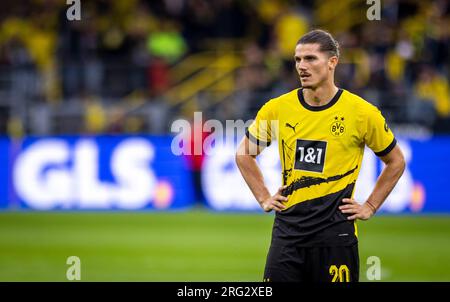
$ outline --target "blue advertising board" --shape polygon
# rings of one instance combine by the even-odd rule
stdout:
[[[0,138],[0,209],[71,210],[109,210],[186,209],[193,205],[195,199],[193,182],[186,157],[174,155],[171,149],[172,136],[65,136],[61,137],[29,137],[19,141],[6,138]],[[407,164],[406,170],[380,211],[390,213],[450,213],[450,137],[444,136],[421,140],[397,139],[404,153]],[[214,210],[262,211],[244,181],[235,163],[236,143],[229,144],[217,145],[210,155],[205,156],[202,171],[202,187],[207,204]],[[384,165],[370,150],[366,149],[355,193],[357,201],[364,201],[371,192]],[[281,183],[277,144],[273,144],[257,158],[271,193],[275,192]]]
[[[124,210],[153,209],[177,209],[191,206],[194,198],[191,178],[185,157],[172,155],[171,148],[172,137],[126,136],[102,136],[82,137],[78,136],[68,137],[29,137],[19,141],[4,138],[0,140],[0,162],[4,168],[0,173],[0,192],[1,208],[24,208],[40,210],[65,210],[113,209]]]

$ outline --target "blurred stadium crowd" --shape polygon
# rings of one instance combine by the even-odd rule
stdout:
[[[334,34],[340,43],[342,55],[336,78],[339,86],[361,95],[381,108],[393,127],[411,126],[439,133],[450,133],[450,92],[449,81],[450,1],[389,0],[381,1],[381,20],[368,21],[366,13],[369,6],[362,0],[319,1],[257,0],[177,0],[81,1],[81,21],[68,21],[66,14],[69,5],[59,0],[31,0],[2,3],[0,14],[0,133],[15,136],[28,134],[169,133],[172,120],[180,117],[189,118],[194,111],[202,111],[205,118],[251,120],[259,107],[270,98],[298,87],[299,83],[294,69],[293,50],[300,36],[313,28],[323,28]]]

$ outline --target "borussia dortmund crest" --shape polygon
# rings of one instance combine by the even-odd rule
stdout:
[[[330,128],[330,130],[333,136],[338,136],[336,137],[342,136],[345,132],[345,123],[344,125],[345,119],[346,118],[342,117],[335,116]]]

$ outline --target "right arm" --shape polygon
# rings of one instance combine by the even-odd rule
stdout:
[[[281,211],[287,207],[281,203],[287,201],[287,197],[282,196],[281,193],[286,186],[279,188],[276,194],[272,196],[264,183],[264,179],[262,173],[257,164],[256,156],[260,154],[264,148],[253,143],[245,135],[238,147],[235,158],[236,159],[236,163],[243,177],[262,209],[266,212],[270,212],[272,209],[276,211]]]

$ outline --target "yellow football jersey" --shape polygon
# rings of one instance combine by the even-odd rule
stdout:
[[[262,106],[246,134],[250,140],[260,145],[268,144],[277,139],[282,167],[282,183],[287,186],[283,193],[289,199],[285,204],[288,208],[276,216],[295,217],[292,227],[297,228],[300,234],[311,234],[340,222],[347,221],[346,216],[337,209],[342,199],[352,197],[355,185],[361,166],[365,144],[379,156],[387,155],[396,146],[396,140],[380,111],[373,105],[356,95],[342,89],[339,90],[330,102],[323,106],[311,106],[304,101],[302,89],[296,89],[277,98],[272,99]]]

